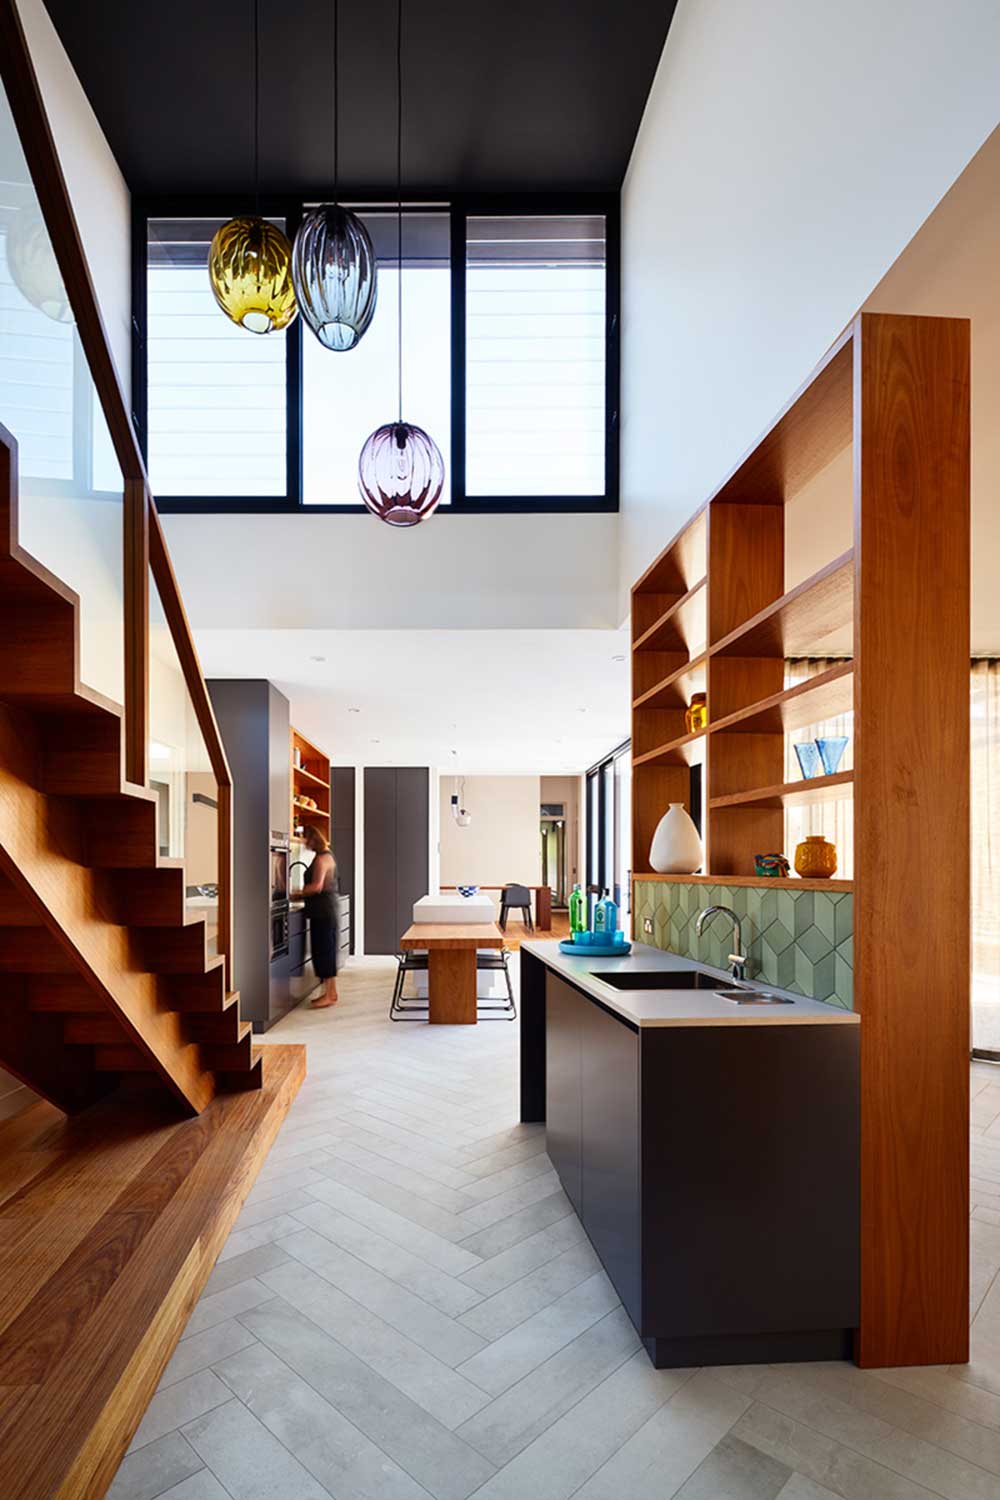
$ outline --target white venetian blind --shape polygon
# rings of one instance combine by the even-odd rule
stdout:
[[[184,497],[272,497],[286,494],[286,347],[283,333],[255,335],[235,326],[217,306],[209,284],[207,262],[211,238],[223,219],[149,220],[148,233],[147,314],[148,420],[148,463],[154,495]],[[272,220],[283,230],[284,220]]]
[[[466,492],[472,496],[520,497],[601,496],[605,493],[606,229],[604,216],[470,217],[467,222],[466,312],[467,324],[466,423]]]

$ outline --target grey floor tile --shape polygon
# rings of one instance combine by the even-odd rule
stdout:
[[[488,1479],[494,1468],[484,1458],[354,1354],[289,1305],[278,1299],[243,1316],[252,1332],[344,1416],[357,1426],[438,1500],[464,1500]]]
[[[276,1242],[270,1242],[229,1258],[215,1266],[203,1291],[202,1296],[211,1295],[283,1263],[288,1257]]]
[[[236,1231],[249,1229],[281,1216],[289,1214],[313,1201],[313,1195],[311,1189],[294,1189],[271,1196],[264,1201],[245,1205],[238,1216],[234,1227]]]
[[[179,1428],[194,1419],[231,1399],[230,1392],[223,1382],[209,1369],[204,1369],[157,1391],[150,1403],[130,1446],[130,1452],[137,1450]]]
[[[230,1260],[237,1258],[253,1249],[277,1242],[287,1234],[294,1233],[299,1226],[298,1220],[286,1214],[277,1216],[253,1227],[246,1229],[234,1229],[227,1240],[219,1256],[216,1269]]]
[[[737,1438],[726,1435],[676,1492],[676,1500],[776,1500],[791,1476],[786,1465]]]
[[[545,1154],[545,1138],[537,1136],[498,1150],[488,1151],[481,1155],[465,1156],[463,1163],[464,1169],[473,1176],[486,1176],[511,1165],[536,1158],[540,1154]]]
[[[352,1141],[347,1141],[324,1153],[328,1159],[341,1161],[360,1168],[373,1176],[426,1199],[430,1203],[453,1214],[460,1213],[477,1201],[462,1188],[447,1185],[424,1173],[411,1162],[402,1164],[383,1157]]]
[[[267,1347],[259,1343],[219,1365],[219,1374],[259,1420],[289,1449],[319,1482],[323,1484],[340,1500],[423,1500],[428,1493],[371,1440]]]
[[[360,1193],[374,1203],[378,1203],[418,1225],[448,1240],[456,1240],[463,1237],[464,1220],[455,1211],[440,1206],[420,1190],[402,1186],[384,1176],[344,1158],[327,1153],[320,1169],[324,1177]]]
[[[461,1280],[441,1271],[410,1250],[327,1204],[318,1203],[298,1212],[294,1221],[297,1230],[308,1227],[411,1290],[449,1316],[456,1317],[481,1299],[481,1293]]]
[[[329,1179],[313,1188],[315,1198],[330,1205],[404,1247],[420,1255],[438,1269],[456,1277],[473,1268],[480,1258],[473,1248],[462,1246],[378,1201],[340,1182]]]
[[[185,1339],[228,1320],[268,1299],[274,1295],[262,1281],[253,1277],[242,1281],[224,1290],[202,1297],[194,1308],[185,1328]]]
[[[749,1401],[735,1390],[724,1387],[703,1372],[678,1371],[672,1373],[676,1386],[669,1396],[580,1489],[580,1500],[621,1500],[625,1495],[671,1497],[691,1476],[747,1409]]]
[[[788,1374],[775,1369],[762,1383],[756,1400],[794,1420],[950,1500],[999,1500],[1000,1479],[972,1462],[895,1425],[832,1392],[829,1377],[825,1381],[813,1371]],[[940,1418],[961,1426],[964,1420],[941,1412]],[[839,1370],[853,1367],[833,1367],[833,1379],[841,1390]],[[917,1401],[898,1392],[900,1401]],[[857,1389],[865,1387],[863,1375]]]
[[[218,1480],[207,1468],[203,1468],[196,1474],[162,1493],[158,1500],[231,1500],[230,1496]]]
[[[475,1181],[474,1173],[430,1156],[419,1148],[393,1138],[379,1136],[355,1126],[349,1139],[363,1148],[371,1155],[376,1155],[403,1167],[412,1166],[418,1169],[424,1176],[445,1186],[460,1189]]]
[[[486,1201],[552,1171],[551,1163],[543,1150],[519,1162],[502,1167],[491,1173],[482,1174],[463,1190],[465,1195],[477,1202]]]
[[[575,1245],[528,1273],[519,1280],[478,1304],[462,1315],[461,1322],[487,1340],[495,1340],[542,1309],[600,1269],[598,1257],[587,1241]]]
[[[642,1347],[624,1308],[616,1308],[530,1373],[458,1429],[458,1434],[498,1467],[505,1464]]]
[[[483,1348],[485,1341],[480,1335],[360,1259],[311,1230],[305,1228],[283,1242],[289,1254],[423,1348],[450,1366],[456,1366]]]
[[[291,1170],[272,1177],[258,1178],[245,1200],[245,1207],[251,1207],[296,1190],[307,1188],[320,1179],[321,1175],[312,1164],[303,1166],[298,1164]]]
[[[253,1343],[253,1335],[233,1318],[184,1339],[179,1343],[161,1378],[159,1389],[163,1390]]]
[[[476,1500],[568,1500],[620,1448],[677,1389],[681,1378],[674,1372],[653,1370],[644,1351],[635,1355],[561,1417],[483,1486]],[[642,1491],[615,1489],[614,1500],[640,1500]],[[650,1500],[658,1494],[655,1489],[650,1492]]]
[[[512,1214],[547,1198],[560,1190],[559,1178],[553,1170],[548,1170],[484,1200],[465,1210],[460,1217],[467,1234],[471,1234],[509,1219]]]
[[[448,1428],[456,1427],[485,1405],[488,1398],[476,1383],[440,1360],[304,1265],[293,1263],[265,1274],[267,1286],[362,1360]]]
[[[462,1281],[485,1296],[493,1295],[516,1282],[537,1267],[550,1261],[569,1247],[586,1242],[587,1238],[582,1226],[575,1214],[569,1213],[550,1225],[524,1237],[508,1248],[502,1249],[462,1276]]]
[[[107,1494],[106,1500],[153,1500],[203,1468],[202,1460],[180,1433],[172,1433],[125,1457]]]
[[[462,1247],[483,1259],[497,1255],[540,1230],[573,1213],[571,1204],[563,1191],[560,1189],[550,1195],[515,1212],[500,1221],[471,1234],[462,1241]]]
[[[800,1474],[796,1473],[792,1475],[778,1495],[778,1500],[839,1500],[834,1492],[819,1485]]]
[[[604,1272],[600,1270],[488,1345],[460,1366],[460,1372],[492,1396],[498,1396],[601,1318],[619,1304],[617,1294]]]
[[[329,1493],[238,1399],[233,1400],[187,1425],[183,1431],[185,1437],[206,1465],[219,1480],[233,1500],[274,1500],[278,1496],[292,1497],[296,1500],[329,1500]]]
[[[928,1488],[789,1417],[755,1401],[732,1430],[733,1434],[846,1500],[926,1500],[933,1492]]]

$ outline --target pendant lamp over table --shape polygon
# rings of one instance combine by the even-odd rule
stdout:
[[[368,438],[359,456],[359,488],[365,504],[380,520],[397,529],[413,526],[432,514],[440,501],[445,479],[444,460],[434,440],[420,427],[403,420],[402,336],[403,331],[402,174],[402,0],[397,0],[397,246],[398,302],[397,338],[398,352],[398,418],[378,427]]]

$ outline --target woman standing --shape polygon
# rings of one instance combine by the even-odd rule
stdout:
[[[337,919],[335,899],[336,864],[328,842],[318,828],[308,825],[304,834],[305,844],[315,855],[301,893],[305,900],[305,910],[309,921],[312,960],[316,976],[324,982],[323,993],[311,1001],[311,1008],[326,1008],[338,1003],[336,979],[337,963]]]

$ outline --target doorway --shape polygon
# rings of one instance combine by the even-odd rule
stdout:
[[[544,808],[540,825],[541,847],[541,882],[552,891],[552,906],[559,908],[567,905],[567,845],[564,809],[560,804],[559,815],[545,813]]]

